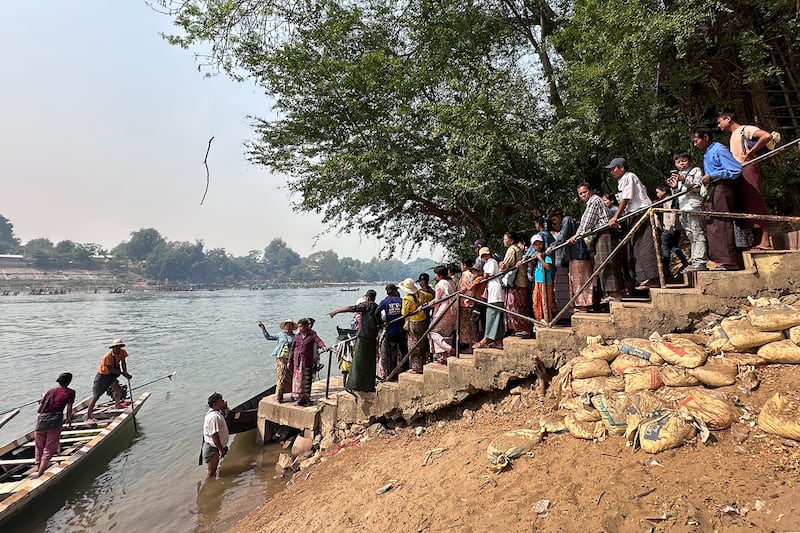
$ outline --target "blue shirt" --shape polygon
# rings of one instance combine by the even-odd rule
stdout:
[[[398,335],[403,333],[404,320],[398,320],[395,322],[390,322],[402,316],[402,299],[398,296],[388,296],[379,303],[376,312],[380,317],[383,310],[385,313],[385,318],[381,319],[385,322],[389,323],[387,327],[387,333],[393,335]]]
[[[724,146],[720,143],[715,141],[710,144],[706,149],[704,155],[704,171],[714,179],[736,179],[741,175],[742,169],[741,165],[733,156],[729,149]]]
[[[534,281],[538,283],[544,283],[544,270],[543,266],[540,261],[537,261],[537,264],[535,272]],[[552,266],[547,272],[547,283],[552,283]],[[553,261],[552,257],[549,256],[545,256],[545,262],[552,265]]]
[[[288,335],[283,331],[276,334],[277,340],[272,356],[276,357],[280,356],[281,352],[284,348],[285,345],[288,348],[288,346],[294,339],[294,334]],[[286,354],[288,357],[288,349],[287,350]]]

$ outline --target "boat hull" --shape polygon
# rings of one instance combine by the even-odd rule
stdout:
[[[34,431],[29,433],[0,448],[0,525],[16,515],[39,497],[46,493],[72,472],[80,470],[79,465],[88,461],[90,457],[100,456],[103,449],[122,436],[133,430],[134,416],[151,394],[146,391],[132,405],[120,411],[112,410],[107,419],[108,423],[101,428],[91,428],[80,422],[73,422],[77,429],[62,432],[62,448],[66,448],[69,453],[63,453],[55,458],[41,477],[35,478],[30,477],[33,467],[33,451]],[[89,403],[87,398],[75,407],[76,414]],[[15,470],[23,470],[16,475]],[[102,411],[96,411],[99,417]]]

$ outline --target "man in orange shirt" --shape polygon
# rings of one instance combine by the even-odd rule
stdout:
[[[109,346],[110,350],[103,357],[97,371],[93,385],[93,396],[88,406],[85,421],[90,424],[96,422],[92,417],[94,407],[98,399],[107,391],[109,386],[113,386],[113,393],[116,409],[121,409],[121,388],[117,379],[121,374],[128,379],[132,377],[127,371],[126,359],[128,355],[127,351],[123,349],[125,343],[120,339],[116,339]]]

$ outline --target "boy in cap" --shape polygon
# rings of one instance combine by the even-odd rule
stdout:
[[[544,239],[540,234],[536,234],[531,239],[534,250],[533,256],[536,261],[536,265],[534,275],[534,288],[532,298],[534,317],[538,320],[551,321],[555,308],[555,298],[552,274],[552,256],[544,254]]]
[[[93,383],[93,393],[92,398],[88,406],[85,421],[90,424],[96,424],[96,420],[93,419],[93,410],[98,399],[108,390],[110,385],[113,389],[113,395],[116,409],[122,408],[121,399],[121,388],[117,379],[121,375],[130,380],[133,376],[127,372],[127,367],[126,360],[128,356],[128,352],[122,348],[127,345],[120,339],[115,339],[109,346],[109,351],[103,356]]]
[[[385,334],[379,343],[378,352],[380,364],[377,373],[379,378],[386,378],[397,366],[398,362],[407,352],[406,336],[403,327],[404,323],[402,319],[402,301],[397,285],[391,283],[384,287],[387,295],[378,305],[376,313],[386,329]]]

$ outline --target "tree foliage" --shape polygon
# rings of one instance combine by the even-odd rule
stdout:
[[[0,214],[0,254],[18,253],[20,246],[20,241],[14,234],[14,225],[5,217]]]
[[[687,133],[693,125],[709,125],[721,105],[734,106],[742,118],[794,138],[800,126],[800,31],[796,4],[788,0],[717,0],[703,3],[686,0],[550,0],[404,0],[307,0],[160,0],[182,33],[167,38],[183,47],[211,46],[202,60],[211,73],[222,70],[237,79],[252,78],[275,100],[278,119],[254,119],[258,139],[248,146],[250,160],[288,175],[298,209],[321,213],[327,225],[344,230],[357,229],[403,247],[429,239],[456,250],[477,236],[497,236],[507,229],[530,229],[530,216],[550,206],[581,208],[574,200],[574,184],[585,179],[598,184],[606,177],[602,167],[613,156],[624,155],[651,185],[670,168],[672,151],[689,148]],[[797,164],[772,169],[773,183],[800,207]]]

